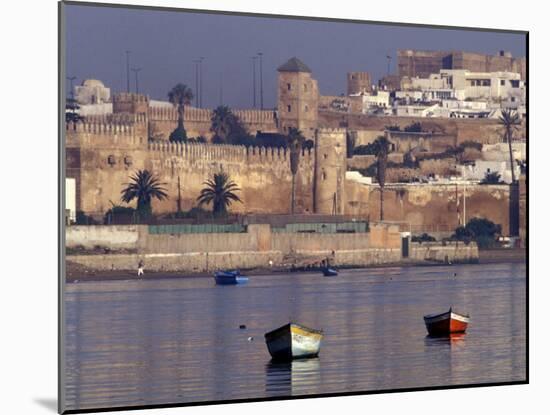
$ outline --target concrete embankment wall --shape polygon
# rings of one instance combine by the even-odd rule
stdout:
[[[473,242],[466,244],[462,242],[454,242],[443,245],[440,243],[411,243],[411,248],[409,257],[414,260],[422,261],[449,262],[453,263],[462,262],[477,262],[479,259],[479,253],[477,244]]]
[[[140,260],[144,261],[146,270],[157,271],[203,272],[221,269],[248,269],[268,266],[270,259],[275,264],[281,264],[283,260],[282,254],[278,252],[239,252],[181,253],[165,254],[119,254],[97,255],[72,255],[67,257],[68,261],[100,271],[121,270],[136,270]]]
[[[150,234],[146,225],[111,226],[74,226],[67,229],[66,243],[68,249],[82,249],[84,254],[66,256],[68,261],[98,270],[134,270],[140,260],[144,260],[148,270],[201,272],[227,268],[251,268],[266,267],[271,263],[278,267],[290,267],[297,258],[317,259],[330,256],[334,266],[367,266],[390,263],[398,263],[402,258],[400,234],[396,225],[372,224],[369,232],[344,234],[302,233],[273,233],[269,225],[249,225],[246,233],[202,233]],[[473,243],[467,246],[461,243],[444,246],[432,243],[412,243],[409,258],[416,261],[459,262],[471,262],[478,259],[477,246]],[[110,250],[110,254],[97,254],[101,249]]]

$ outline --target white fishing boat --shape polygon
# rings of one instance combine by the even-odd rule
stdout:
[[[289,360],[301,358],[316,357],[319,353],[321,342],[323,335],[323,331],[313,329],[294,323],[290,323],[265,334],[265,339],[269,352],[274,360]]]

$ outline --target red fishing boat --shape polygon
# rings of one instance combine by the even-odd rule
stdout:
[[[443,313],[423,316],[429,335],[434,336],[445,336],[454,333],[464,333],[466,330],[470,319],[469,315],[460,314],[453,311],[451,307],[449,310]]]

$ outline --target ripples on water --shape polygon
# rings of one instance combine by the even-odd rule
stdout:
[[[520,381],[526,379],[525,318],[526,303],[525,288],[526,264],[491,264],[444,267],[371,269],[342,271],[337,278],[325,278],[318,274],[292,274],[268,276],[252,276],[246,286],[215,286],[213,278],[161,279],[157,280],[90,282],[66,285],[66,389],[67,409],[78,409],[315,394],[478,383]],[[284,324],[290,320],[326,331],[319,358],[285,363],[272,363],[263,338],[264,333]],[[428,338],[422,315],[448,310],[450,305],[471,315],[471,322],[466,335],[452,338]]]

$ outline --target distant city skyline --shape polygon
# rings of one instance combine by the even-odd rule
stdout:
[[[84,79],[99,79],[114,93],[127,90],[127,70],[126,51],[130,51],[129,58],[131,68],[139,68],[139,90],[153,99],[166,100],[168,90],[178,82],[185,83],[195,91],[195,62],[203,57],[202,70],[202,107],[215,107],[221,102],[234,108],[251,108],[253,104],[253,65],[256,65],[256,107],[260,106],[259,61],[251,58],[262,52],[264,109],[276,106],[276,68],[295,55],[310,67],[323,95],[339,95],[346,92],[346,73],[353,71],[365,71],[371,74],[373,83],[387,73],[389,55],[391,73],[396,73],[396,49],[447,50],[462,50],[496,55],[499,50],[511,51],[514,57],[525,57],[525,34],[387,25],[368,23],[350,23],[167,11],[115,8],[80,5],[67,5],[66,10],[66,49],[67,76],[76,77],[75,85],[81,84]],[[134,92],[135,83],[132,71],[129,85]]]

